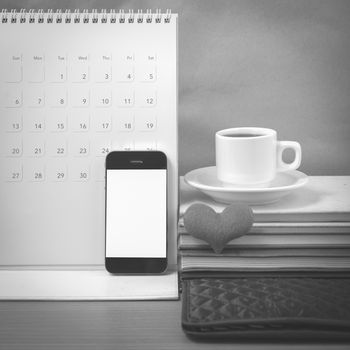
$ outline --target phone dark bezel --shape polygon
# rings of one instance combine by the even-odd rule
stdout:
[[[158,151],[113,151],[108,154],[106,158],[105,171],[105,267],[108,272],[118,274],[149,274],[162,273],[166,271],[168,263],[168,183],[168,179],[166,179],[166,257],[164,258],[153,257],[149,258],[141,257],[140,258],[110,257],[106,257],[107,239],[107,233],[106,229],[107,225],[107,191],[108,187],[107,178],[107,170],[114,169],[163,169],[167,170],[167,158],[164,152]]]

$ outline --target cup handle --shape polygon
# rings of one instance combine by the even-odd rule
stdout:
[[[302,153],[301,151],[301,147],[299,143],[294,141],[277,141],[277,171],[282,171],[294,170],[298,168],[300,166],[301,162],[301,157]],[[295,157],[293,162],[289,164],[284,162],[282,158],[282,155],[285,149],[289,149],[287,148],[293,149],[295,153]]]

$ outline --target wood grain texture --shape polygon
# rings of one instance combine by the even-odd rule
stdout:
[[[310,344],[288,345],[284,344],[212,343],[196,342],[186,337],[181,328],[181,301],[160,301],[158,302],[0,302],[0,350],[14,349],[19,350],[24,349],[35,350],[66,349],[73,350],[82,349],[86,350],[91,349],[121,349],[125,350],[132,349],[154,350],[159,349],[233,349],[287,349],[349,349],[349,344],[338,345],[328,344]]]

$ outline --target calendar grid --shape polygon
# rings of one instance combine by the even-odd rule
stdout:
[[[168,156],[169,209],[169,263],[176,263],[176,241],[178,168],[177,147],[177,15],[166,12],[83,11],[79,12],[59,11],[42,12],[38,11],[14,12],[3,11],[0,15],[0,93],[0,196],[4,210],[0,214],[0,266],[23,265],[98,265],[104,263],[104,200],[105,156],[113,150],[161,150]]]

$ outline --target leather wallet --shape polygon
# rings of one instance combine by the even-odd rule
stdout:
[[[183,279],[183,293],[182,326],[184,331],[190,336],[201,338],[218,338],[247,339],[251,340],[264,338],[273,339],[287,339],[291,340],[304,339],[309,339],[318,341],[322,339],[350,340],[350,277],[321,277],[271,276],[265,277],[257,276],[241,277],[197,278]]]

